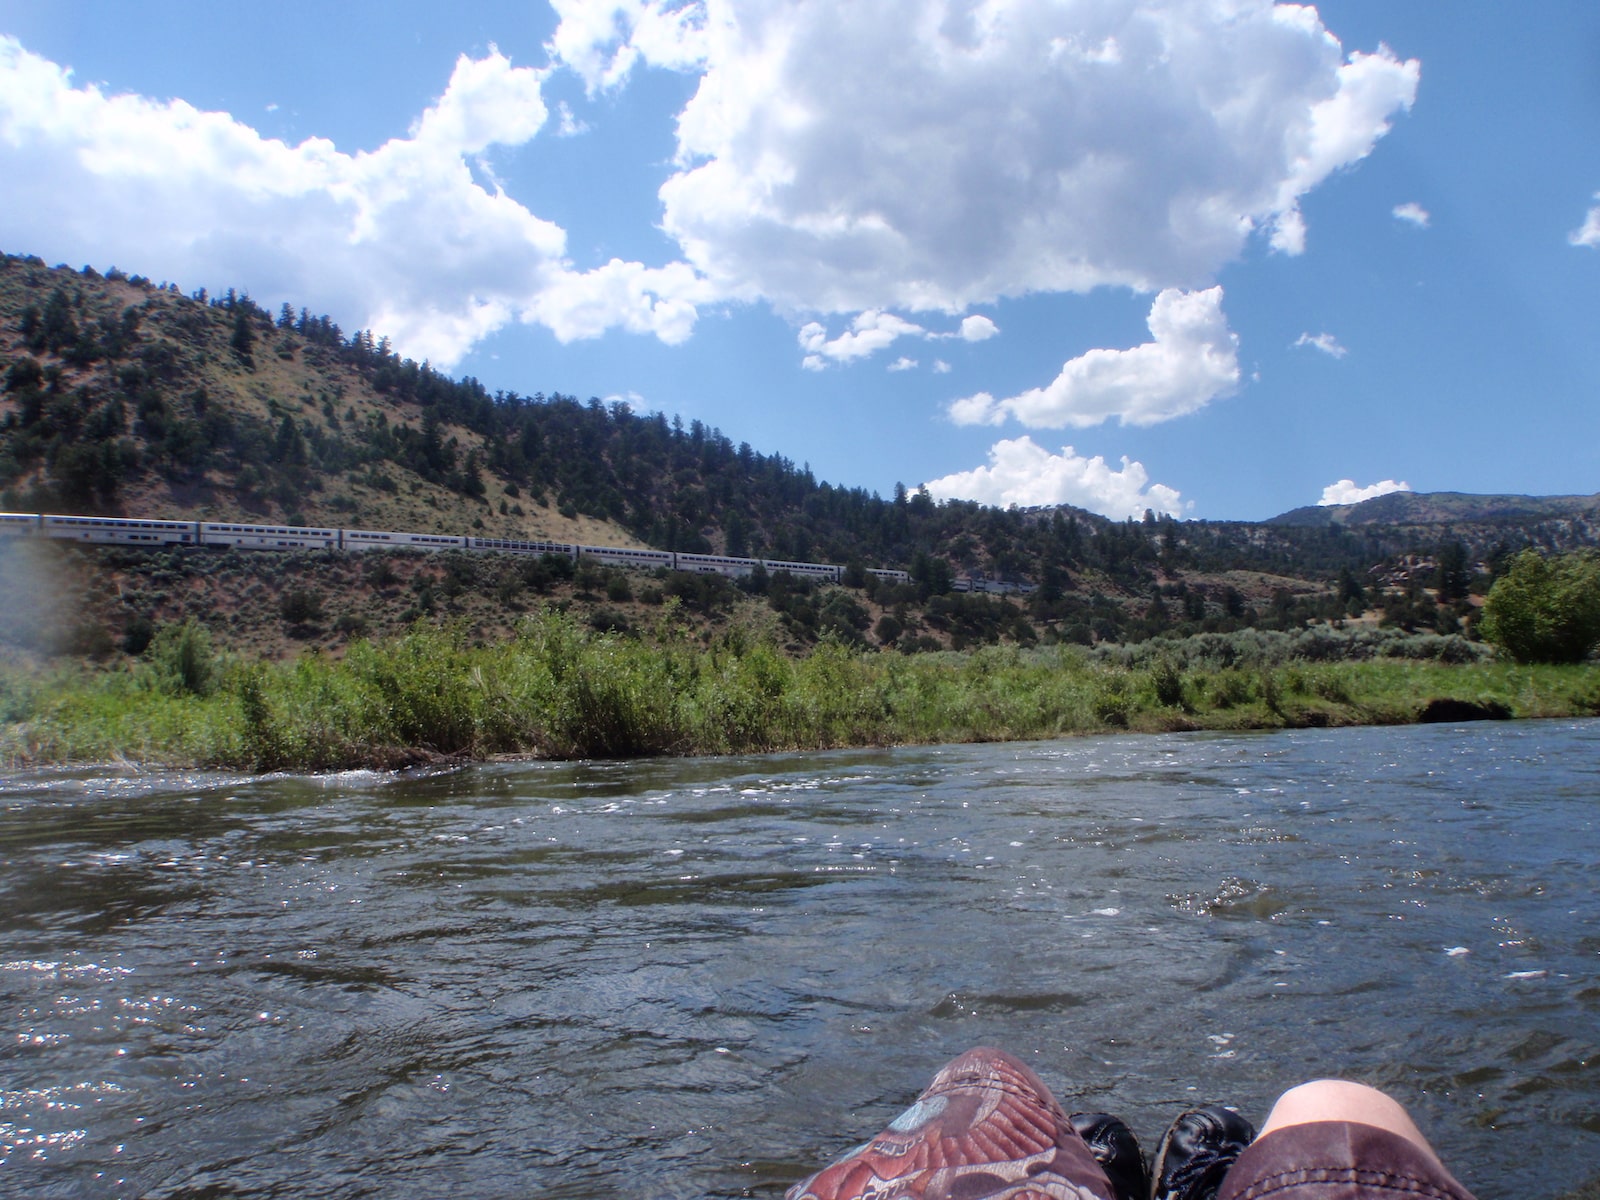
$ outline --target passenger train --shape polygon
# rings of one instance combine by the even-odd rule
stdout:
[[[0,513],[0,534],[22,534],[89,543],[140,546],[190,545],[269,550],[306,549],[331,550],[405,549],[434,551],[453,549],[532,555],[558,555],[575,561],[581,556],[604,564],[742,577],[751,574],[759,564],[770,574],[785,572],[794,577],[837,583],[843,578],[843,568],[837,565],[616,547],[578,545],[551,541],[328,528],[17,513]],[[908,571],[868,567],[867,573],[885,582],[908,583]],[[958,581],[957,590],[1001,590],[1001,585],[985,586],[989,581]]]

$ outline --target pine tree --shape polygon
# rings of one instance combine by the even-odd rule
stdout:
[[[229,343],[237,356],[249,366],[253,363],[252,353],[255,341],[255,333],[252,329],[247,306],[234,304],[233,333]]]

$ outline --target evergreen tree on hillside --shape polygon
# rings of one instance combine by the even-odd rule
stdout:
[[[232,335],[230,339],[230,345],[235,354],[247,365],[253,363],[252,354],[255,342],[255,336],[248,313],[242,306],[235,309]]]

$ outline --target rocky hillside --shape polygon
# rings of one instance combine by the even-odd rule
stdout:
[[[38,259],[0,258],[0,365],[6,384],[0,399],[0,502],[8,509],[464,532],[478,528],[500,535],[617,544],[638,544],[613,522],[553,506],[548,497],[525,497],[513,483],[482,469],[488,451],[483,433],[430,416],[423,405],[398,398],[362,370],[341,331],[325,319],[285,311],[272,318],[243,296],[188,296],[140,277],[46,268]]]

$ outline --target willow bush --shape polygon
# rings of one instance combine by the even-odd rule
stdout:
[[[593,629],[567,613],[546,610],[527,619],[509,643],[474,646],[463,629],[419,625],[397,639],[355,644],[341,661],[312,654],[288,664],[242,664],[215,657],[195,630],[162,633],[161,652],[131,668],[44,675],[0,671],[0,760],[16,763],[127,759],[257,769],[313,770],[520,755],[561,758],[744,753],[809,748],[1040,738],[1104,730],[1237,729],[1402,722],[1417,719],[1429,699],[1448,699],[1525,717],[1600,713],[1600,674],[1587,667],[1526,666],[1497,662],[1452,663],[1450,655],[1291,654],[1289,640],[1171,641],[1114,649],[991,647],[968,653],[868,652],[827,640],[805,658],[788,658],[772,645],[733,633],[702,647],[666,620],[649,639]]]

